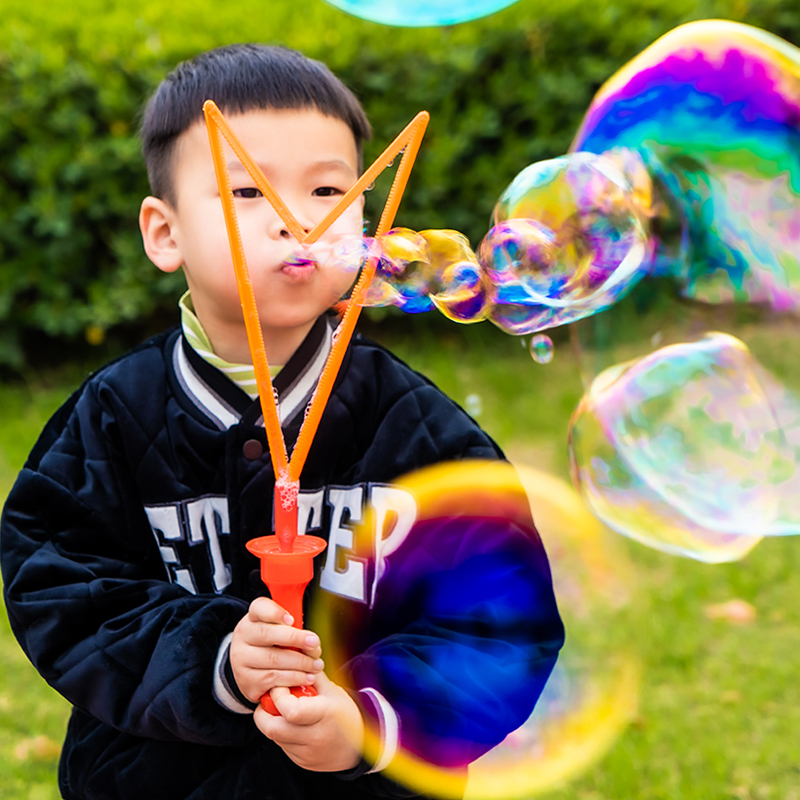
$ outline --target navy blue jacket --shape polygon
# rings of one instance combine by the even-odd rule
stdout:
[[[6,606],[14,633],[42,676],[74,705],[60,767],[60,787],[65,798],[216,799],[407,796],[404,790],[365,765],[346,774],[311,773],[299,768],[258,732],[231,678],[225,642],[253,599],[266,591],[244,541],[272,532],[273,475],[259,405],[191,350],[178,329],[154,338],[92,376],[51,419],[34,448],[4,507],[0,543]],[[434,763],[463,765],[491,747],[526,719],[554,664],[563,636],[544,554],[535,532],[508,549],[521,591],[497,630],[484,618],[486,587],[459,601],[475,619],[469,632],[425,619],[425,606],[397,621],[375,599],[375,565],[347,560],[351,522],[356,522],[377,488],[421,466],[449,460],[503,457],[497,447],[462,410],[426,380],[379,346],[357,336],[350,346],[301,478],[301,528],[330,540],[326,557],[317,558],[317,576],[305,595],[308,603],[325,587],[365,633],[349,669],[365,715],[382,722],[391,714],[401,733],[418,728],[413,740]],[[285,439],[290,452],[331,340],[329,324],[322,318],[275,381]],[[403,684],[381,676],[378,664],[390,661],[402,679],[404,660],[418,660],[421,623],[435,685],[437,664],[467,676],[456,691],[433,687],[437,706],[463,721],[452,737],[436,712],[424,713],[425,686],[415,687],[421,702],[404,706]],[[493,712],[470,742],[463,697],[481,691]],[[468,549],[478,545],[481,532],[461,534],[451,526],[442,535]],[[488,642],[502,640],[503,649],[463,646],[477,637]]]

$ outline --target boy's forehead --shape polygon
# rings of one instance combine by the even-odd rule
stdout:
[[[296,109],[255,109],[242,112],[226,114],[227,122],[254,158],[270,156],[273,152],[281,157],[290,156],[293,161],[301,160],[305,162],[335,167],[340,162],[356,172],[359,159],[357,143],[352,130],[342,119],[324,114],[314,107]],[[210,155],[206,125],[201,117],[179,137],[176,149],[176,157],[199,148]],[[239,161],[233,157],[232,166]]]

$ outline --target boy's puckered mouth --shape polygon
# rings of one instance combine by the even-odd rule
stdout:
[[[292,279],[300,281],[309,279],[315,272],[319,264],[315,259],[297,254],[291,256],[283,261],[280,269],[281,273]]]

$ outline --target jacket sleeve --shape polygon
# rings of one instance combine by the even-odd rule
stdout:
[[[164,580],[163,566],[119,441],[118,423],[95,384],[85,385],[49,423],[9,495],[0,524],[0,547],[6,605],[13,630],[25,652],[48,683],[79,708],[115,728],[137,736],[224,745],[241,745],[255,734],[250,719],[224,710],[213,698],[214,662],[221,641],[246,611],[246,603],[233,597],[193,595]]]

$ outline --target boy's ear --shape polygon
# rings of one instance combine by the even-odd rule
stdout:
[[[139,218],[139,223],[146,255],[157,268],[165,272],[174,272],[182,266],[183,260],[181,253],[173,233],[173,227],[176,223],[175,212],[169,204],[159,198],[148,196],[142,201]]]

